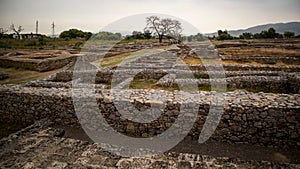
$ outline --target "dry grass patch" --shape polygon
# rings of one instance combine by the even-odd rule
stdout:
[[[287,56],[299,56],[300,54],[300,49],[296,49],[290,50],[292,49],[276,48],[239,48],[232,47],[228,48],[221,48],[217,50],[222,54],[237,58],[240,57],[249,57],[262,56],[266,57]]]
[[[162,90],[171,91],[180,90],[178,85],[177,84],[173,84],[175,85],[168,87],[164,87],[158,86],[155,84],[159,81],[156,79],[142,79],[137,77],[136,76],[130,84],[129,87],[131,89],[146,89],[150,90],[151,89]]]
[[[31,81],[45,78],[53,74],[60,72],[63,69],[58,69],[46,72],[40,72],[29,70],[18,68],[14,68],[12,67],[8,68],[4,68],[0,67],[0,71],[3,71],[9,74],[9,78],[2,80],[0,80],[0,84],[16,84],[25,83]]]
[[[158,53],[163,51],[165,49],[161,48],[157,48],[153,49],[144,49],[134,52],[130,52],[117,55],[109,57],[106,57],[94,62],[98,63],[100,62],[101,67],[113,67],[118,65],[123,62],[129,61],[142,56]]]

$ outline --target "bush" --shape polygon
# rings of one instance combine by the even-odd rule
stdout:
[[[217,39],[215,40],[230,40],[235,39],[229,34],[223,34],[225,33],[221,34],[215,38]]]
[[[153,36],[151,36],[151,32],[147,31],[146,31],[143,33],[138,31],[134,31],[133,30],[132,35],[128,35],[124,38],[127,40],[142,39],[149,39]]]
[[[32,41],[28,43],[23,46],[37,46],[38,45],[36,41]]]
[[[83,47],[83,42],[76,42],[74,46],[75,49],[79,49],[82,45]]]
[[[39,45],[42,45],[40,46],[45,45],[46,45],[46,42],[43,36],[41,36],[40,38],[39,36],[38,42],[39,40]]]
[[[268,39],[281,38],[284,36],[276,32],[277,31],[273,28],[270,28],[266,31],[266,30],[260,32],[262,33],[256,33],[254,36],[255,39]]]
[[[206,37],[200,33],[195,34],[197,35],[184,36],[180,37],[179,40],[184,41],[189,41],[187,42],[196,41],[202,41],[206,40]]]
[[[95,34],[93,38],[93,39],[98,40],[120,40],[122,39],[122,35],[119,33],[103,32],[98,32],[100,33]]]
[[[223,31],[222,30],[218,30],[218,36],[214,39],[219,40],[231,40],[235,38],[233,37],[229,34],[228,35],[228,31],[227,30]]]
[[[249,32],[246,32],[239,36],[240,39],[253,39],[254,37],[254,35],[253,34]]]
[[[295,33],[293,32],[286,31],[288,32],[284,32],[284,37],[287,38],[291,38],[295,36]]]

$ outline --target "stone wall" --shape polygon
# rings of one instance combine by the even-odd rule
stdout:
[[[193,73],[195,77],[194,79],[179,79],[184,77],[184,74],[188,74],[183,70],[168,70],[169,74],[168,76],[166,71],[158,70],[153,70],[149,69],[144,71],[136,69],[135,70],[119,70],[117,71],[109,69],[104,69],[96,73],[95,83],[99,84],[110,84],[112,78],[114,74],[123,73],[128,74],[132,74],[133,71],[139,72],[135,77],[143,79],[148,79],[152,78],[157,80],[162,78],[165,80],[160,80],[159,86],[172,86],[175,82],[174,77],[168,80],[170,74],[176,75],[177,74],[180,78],[175,81],[180,83],[188,84],[196,81],[199,85],[204,85],[209,87],[212,83],[223,83],[224,79],[210,79],[209,75],[215,77],[219,77],[226,76],[226,82],[228,88],[249,89],[249,88],[267,92],[272,91],[279,93],[299,93],[300,87],[300,77],[298,73],[285,73],[278,71],[229,71],[221,72],[194,71]],[[72,71],[62,71],[53,76],[48,79],[48,81],[61,82],[68,82],[72,81]]]
[[[248,70],[233,70],[221,72],[217,71],[206,71],[205,67],[204,70],[188,70],[189,72],[190,71],[194,74],[195,78],[209,78],[208,75],[216,75],[216,77],[221,77],[225,74],[226,77],[241,76],[284,76],[289,74],[280,69],[276,70],[258,70],[254,71]],[[126,73],[127,72],[137,71],[142,73],[137,74],[142,78],[150,78],[159,79],[168,73],[175,74],[188,74],[186,70],[182,69],[171,69],[166,71],[162,70],[148,69],[123,69],[117,71],[121,71]],[[47,79],[50,81],[61,82],[67,82],[72,80],[73,72],[70,70],[66,70],[58,73],[54,76],[53,76]],[[112,76],[116,71],[115,69],[105,68],[106,69],[99,70],[97,73],[96,78],[99,82],[101,81],[106,82],[110,81]]]
[[[271,65],[254,65],[236,64],[223,64],[223,67],[225,71],[266,71],[275,71],[294,72],[299,72],[300,70],[300,66],[296,65],[281,66]],[[190,69],[193,70],[197,71],[214,70],[218,70],[219,66],[220,65],[206,64],[205,66],[201,65],[189,65]],[[176,69],[177,68],[184,67],[184,65],[177,65]]]
[[[122,157],[109,152],[102,148],[106,145],[100,145],[96,143],[90,143],[83,141],[70,138],[61,137],[63,134],[63,130],[51,127],[51,122],[45,120],[41,120],[33,125],[19,132],[15,133],[4,139],[0,140],[0,149],[2,150],[0,154],[0,164],[1,168],[94,168],[127,169],[148,168],[152,168],[156,169],[161,168],[184,169],[213,169],[228,168],[232,169],[251,168],[299,168],[300,164],[288,163],[284,161],[277,162],[249,160],[229,157],[216,157],[205,155],[169,152],[167,153],[143,157]],[[143,154],[148,152],[144,149],[143,149]]]
[[[215,140],[233,143],[244,143],[259,144],[267,146],[284,147],[295,147],[300,145],[299,137],[300,133],[300,118],[299,113],[300,111],[299,94],[294,94],[290,95],[284,94],[258,93],[249,93],[244,91],[225,92],[225,111],[219,124],[217,129],[212,137]],[[195,97],[190,96],[179,98],[180,92],[176,90],[174,93],[166,91],[150,91],[138,90],[127,99],[122,98],[124,91],[119,91],[115,98],[117,101],[113,101],[107,90],[99,87],[96,98],[100,108],[108,123],[118,131],[131,136],[142,137],[149,137],[163,132],[172,125],[180,112],[180,106],[189,102],[195,103],[198,108],[198,116],[196,121],[188,136],[197,140],[209,111],[211,94],[214,92],[200,92],[199,96]],[[16,86],[10,87],[0,86],[0,105],[1,123],[13,122],[18,123],[25,123],[29,124],[43,118],[53,118],[56,123],[66,125],[78,125],[78,120],[75,114],[70,89],[65,87],[59,88],[51,87],[51,83],[48,88]],[[114,105],[123,102],[131,102],[138,110],[144,110],[148,108],[152,102],[149,98],[153,95],[157,97],[165,97],[168,101],[163,114],[157,119],[149,123],[136,123],[123,118]],[[162,104],[157,102],[154,104]]]
[[[300,74],[298,73],[292,73],[288,75],[287,78],[289,86],[291,86],[290,88],[291,92],[296,93],[300,93]]]
[[[24,60],[15,60],[8,58],[0,58],[0,66],[5,67],[13,67],[27,69],[41,72],[48,71],[64,67],[65,66],[76,59],[77,56],[76,55],[72,55],[62,58],[53,59],[37,60],[30,59]]]
[[[244,57],[236,58],[236,56],[232,57],[230,57],[226,56],[226,57],[221,60],[224,61],[234,61],[240,63],[248,62],[248,63],[253,61],[254,62],[260,63],[263,64],[275,64],[279,62],[281,62],[287,64],[299,65],[300,63],[300,59],[299,61],[298,57]]]

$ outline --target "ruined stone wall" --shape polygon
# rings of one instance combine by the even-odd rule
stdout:
[[[300,74],[298,73],[292,73],[288,75],[287,78],[289,86],[291,86],[290,88],[291,92],[296,93],[300,93]]]
[[[69,56],[69,57],[54,59],[48,59],[35,61],[33,60],[13,60],[9,58],[1,58],[0,62],[0,66],[5,67],[13,67],[27,69],[41,72],[48,71],[64,67],[65,66],[69,63],[75,60],[77,56]]]
[[[243,91],[236,91],[225,93],[225,111],[219,124],[217,129],[211,139],[233,143],[244,143],[259,144],[267,146],[274,146],[283,147],[287,146],[291,147],[300,145],[299,137],[300,133],[300,118],[299,113],[300,111],[299,94],[288,95],[284,94],[258,93],[250,93]],[[60,88],[52,87],[50,83],[48,88],[16,86],[10,87],[0,86],[0,107],[1,123],[13,122],[30,124],[37,120],[44,118],[53,118],[57,124],[70,125],[78,125],[78,120],[75,114],[70,90],[67,86]],[[132,122],[123,118],[114,105],[118,102],[112,100],[108,95],[106,90],[98,88],[97,101],[102,112],[108,123],[118,131],[131,136],[144,137],[152,136],[163,132],[172,125],[180,112],[180,106],[186,102],[194,102],[198,108],[199,106],[197,119],[189,134],[192,139],[198,139],[200,133],[209,111],[211,94],[210,92],[201,92],[199,97],[184,99],[186,98],[177,98],[178,92],[173,93],[165,91],[152,91],[156,96],[165,97],[168,101],[163,113],[158,119],[146,124]],[[148,109],[152,101],[143,98],[150,94],[143,90],[139,90],[135,95],[128,99],[117,99],[119,103],[123,101],[132,103],[137,109],[142,110]],[[122,90],[118,95],[122,97]],[[154,104],[162,104],[157,102]],[[190,121],[185,122],[190,123]]]
[[[275,71],[294,72],[298,72],[300,71],[300,67],[297,65],[280,66],[272,65],[254,65],[236,64],[223,64],[223,66],[224,70],[229,71],[252,71]],[[206,69],[208,70],[218,70],[218,66],[220,65],[206,64],[205,66],[201,65],[189,65],[190,69],[192,70],[205,71]],[[179,68],[183,66],[184,68],[184,65],[178,65],[177,67]],[[209,69],[208,68],[209,66]]]
[[[234,61],[239,63],[248,62],[248,63],[252,61],[259,63],[266,64],[275,64],[279,62],[285,63],[288,64],[299,65],[300,63],[299,59],[296,57],[242,57],[236,58],[236,56],[231,57],[225,56],[226,57],[221,60],[224,61]]]
[[[170,70],[168,73],[175,76],[165,76],[167,73],[166,71],[156,70],[148,70],[144,71],[134,70],[121,70],[117,71],[109,69],[105,69],[98,72],[95,79],[95,83],[99,84],[110,84],[112,78],[114,74],[122,73],[127,74],[132,74],[131,72],[136,71],[136,77],[143,79],[161,79],[159,85],[168,87],[174,85],[175,81],[182,84],[189,84],[195,82],[200,85],[210,86],[212,84],[223,83],[224,79],[210,79],[210,76],[215,77],[226,77],[227,88],[233,89],[236,88],[241,89],[245,89],[249,88],[267,92],[272,91],[278,93],[299,93],[300,87],[300,77],[298,73],[285,73],[278,71],[255,71],[251,72],[247,71],[229,71],[223,72],[223,75],[220,75],[220,72],[214,72],[200,71],[192,72],[196,78],[192,79],[181,79],[185,76],[181,76],[180,74],[186,74],[186,71]],[[71,71],[62,71],[48,79],[48,81],[63,82],[68,82],[72,81],[72,77],[73,75]],[[181,78],[176,79],[176,74]],[[169,83],[170,80],[173,83]],[[173,77],[173,79],[169,78]]]

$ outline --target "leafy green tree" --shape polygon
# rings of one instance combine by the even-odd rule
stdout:
[[[260,32],[262,33],[258,33],[254,35],[254,38],[259,39],[269,39],[267,38],[271,39],[278,38],[282,38],[282,35],[276,32],[277,31],[273,28],[269,28],[268,30],[264,30]]]
[[[221,31],[223,30],[218,30],[218,36],[224,34],[228,34],[228,31],[227,30]]]
[[[70,29],[66,31],[64,31],[62,32],[59,37],[62,38],[84,38],[89,39],[92,35],[92,33],[90,32],[84,32],[80,30],[76,29]]]
[[[127,40],[140,39],[149,39],[153,36],[150,35],[152,34],[149,30],[145,30],[144,33],[143,33],[139,31],[134,31],[133,30],[132,35],[128,35],[124,38]]]
[[[39,45],[41,46],[46,45],[46,41],[44,36],[42,36],[38,38]]]
[[[284,37],[287,38],[291,38],[295,36],[295,33],[294,32],[286,31],[288,32],[284,32]]]
[[[223,31],[222,30],[218,30],[218,36],[214,39],[219,40],[231,40],[235,38],[233,37],[229,34],[228,35],[228,31],[227,30]]]
[[[247,32],[243,33],[241,36],[240,34],[240,39],[253,39],[254,37],[254,35],[253,34],[249,32]]]
[[[275,38],[277,35],[276,30],[273,28],[269,28],[267,32],[268,39],[269,38]]]
[[[146,39],[144,33],[137,31],[133,31],[132,36],[133,39]]]
[[[151,34],[152,34],[149,30],[145,30],[144,33],[144,35],[146,39],[150,39],[152,37]]]
[[[179,40],[184,41],[189,41],[187,42],[196,41],[203,41],[207,39],[203,34],[199,33],[195,34],[197,35],[182,36],[180,36]]]
[[[202,34],[198,33],[199,34],[196,34],[193,38],[197,41],[202,41],[206,39]]]
[[[217,37],[216,36],[216,40],[230,40],[235,39],[229,34],[222,34]]]
[[[193,36],[191,35],[187,37],[188,42],[191,42],[193,40]]]
[[[95,34],[93,38],[97,40],[110,40],[108,41],[113,40],[120,40],[122,39],[122,35],[119,33],[104,32],[100,32],[96,34]]]

